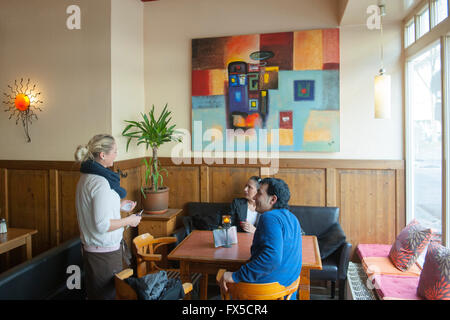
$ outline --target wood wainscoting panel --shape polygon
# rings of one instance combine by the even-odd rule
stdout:
[[[185,209],[185,205],[189,202],[197,202],[201,201],[200,172],[200,166],[164,166],[168,172],[168,176],[164,176],[164,184],[170,188],[169,193],[169,208]]]
[[[35,256],[51,248],[50,224],[49,205],[49,174],[48,170],[24,170],[12,169],[7,171],[8,177],[8,215],[9,217],[8,226],[11,227],[33,229],[37,229],[38,233],[32,237],[32,254]]]
[[[347,236],[347,241],[351,242],[353,246],[353,252],[359,243],[369,243],[390,244],[395,240],[397,219],[396,216],[397,211],[396,202],[396,175],[395,170],[338,170],[337,180],[339,196],[337,200],[337,206],[340,207],[340,222]]]
[[[291,205],[318,206],[326,206],[326,180],[325,169],[308,169],[286,168],[280,168],[278,172],[274,177],[284,180],[288,184],[291,195],[289,203]]]
[[[120,179],[120,183],[121,187],[127,191],[126,199],[138,202],[137,203],[136,208],[140,208],[142,203],[141,188],[142,183],[141,168],[139,165],[138,167],[130,168],[122,170],[121,172],[123,176]]]
[[[353,244],[353,251],[359,243],[392,243],[405,224],[405,173],[403,160],[308,159],[279,159],[279,170],[275,176],[284,180],[288,183],[291,193],[290,205],[335,206],[340,208],[340,220],[348,240]],[[76,187],[79,177],[79,164],[72,161],[32,161],[0,160],[0,216],[7,218],[8,226],[38,229],[38,233],[33,238],[33,256],[59,244],[79,234],[75,206],[75,197]],[[164,176],[164,184],[170,188],[169,207],[185,209],[188,202],[231,202],[233,198],[243,197],[243,189],[248,178],[252,176],[260,176],[264,165],[246,160],[242,163],[210,162],[204,161],[197,163],[190,159],[179,166],[170,157],[160,158],[162,167],[167,168],[168,176]],[[116,173],[119,168],[127,177],[121,177],[121,184],[127,191],[127,199],[138,201],[138,206],[142,207],[140,190],[144,177],[144,166],[141,158],[115,162],[113,169]],[[137,235],[137,228],[128,228],[124,233],[124,237],[130,245],[131,239]],[[11,254],[10,266],[15,265],[15,254]],[[6,257],[0,257],[3,264]]]
[[[79,235],[79,229],[76,210],[75,203],[77,183],[80,177],[80,171],[59,171],[59,191],[60,197],[59,220],[59,242],[61,243]]]
[[[210,197],[209,202],[229,202],[231,203],[234,198],[240,198],[244,197],[244,189],[247,182],[251,176],[259,176],[261,168],[244,166],[238,167],[226,166],[222,167],[218,166],[213,166],[209,168],[209,177]]]
[[[142,169],[141,164],[136,164],[136,167],[128,167],[120,169],[122,174],[120,181],[120,186],[127,191],[126,199],[138,202],[137,203],[136,208],[142,208],[142,199],[141,192],[142,178],[141,171]],[[137,236],[137,228],[125,228],[123,235],[123,237],[130,250],[132,250],[132,239]],[[121,212],[121,217],[123,218],[129,214],[125,212]],[[115,171],[117,172],[117,168]]]

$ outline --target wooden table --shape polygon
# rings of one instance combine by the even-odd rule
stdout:
[[[316,236],[302,236],[302,267],[300,277],[300,282],[298,294],[298,300],[310,300],[310,270],[314,269],[318,270],[322,270],[322,261],[320,257],[320,253],[318,244]]]
[[[141,221],[138,227],[138,234],[149,233],[155,237],[163,237],[168,236],[174,232],[177,227],[181,226],[181,221],[182,209],[173,209],[171,208],[163,214],[147,214],[143,213]]]
[[[253,239],[253,234],[247,233],[237,233],[238,237],[238,244],[232,245],[231,248],[214,247],[214,243],[212,231],[203,231],[195,230],[190,234],[168,255],[168,259],[180,261],[180,275],[182,282],[191,282],[191,273],[201,273],[205,275],[209,274],[216,275],[219,269],[224,268],[228,271],[236,271],[250,260],[250,250]],[[309,269],[322,269],[321,261],[316,236],[303,236],[302,247],[303,252],[301,277],[299,289],[299,299],[309,300],[309,287],[310,283],[309,274]],[[202,276],[200,292],[200,299],[207,300],[207,292],[208,276]]]
[[[8,228],[7,233],[0,234],[0,254],[5,253],[20,246],[25,245],[26,247],[26,259],[28,260],[32,258],[32,242],[31,236],[37,233],[37,230],[29,229],[12,228]]]

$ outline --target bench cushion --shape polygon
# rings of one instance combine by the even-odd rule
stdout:
[[[420,277],[421,270],[417,264],[415,264],[411,267],[410,267],[408,271],[400,271],[393,265],[388,257],[367,257],[362,259],[362,264],[367,275],[370,276],[374,274],[379,274],[390,275],[403,276]]]
[[[382,274],[373,275],[374,287],[380,299],[385,300],[395,300],[399,299],[404,300],[418,300],[422,299],[416,294],[417,285],[418,287],[419,277],[398,276]]]
[[[391,248],[392,245],[388,244],[359,244],[357,247],[356,251],[361,260],[366,257],[387,257]]]

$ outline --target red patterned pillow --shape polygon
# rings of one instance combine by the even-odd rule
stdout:
[[[416,261],[418,257],[428,244],[432,234],[432,230],[422,226],[414,219],[401,231],[391,248],[389,255],[389,258],[396,268],[402,271],[407,271]]]
[[[417,295],[430,300],[450,300],[450,249],[447,248],[437,243],[432,241],[428,247],[422,272],[420,276],[419,282],[417,290]]]

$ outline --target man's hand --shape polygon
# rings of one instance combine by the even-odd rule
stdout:
[[[232,276],[232,272],[225,272],[222,277],[219,281],[219,285],[221,289],[223,292],[227,292],[228,290],[227,283],[234,283]]]

